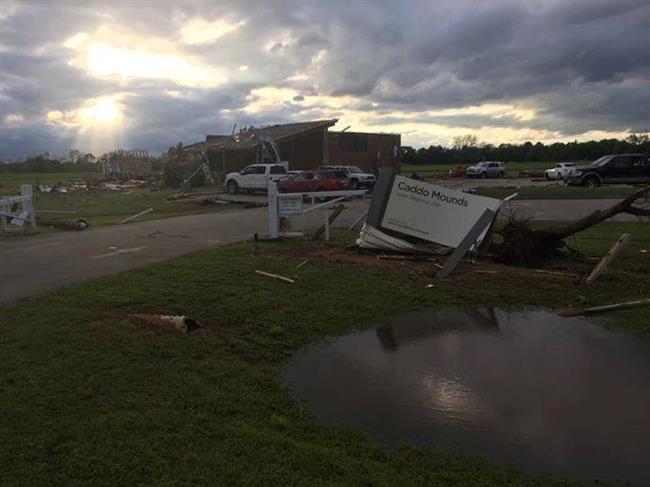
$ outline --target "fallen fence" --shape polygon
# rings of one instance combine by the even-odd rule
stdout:
[[[23,227],[25,233],[32,234],[37,232],[36,215],[33,204],[33,192],[31,184],[20,185],[20,190],[21,194],[18,196],[0,196],[0,233],[9,233],[10,229],[9,224]],[[13,209],[17,206],[21,207],[17,210]]]

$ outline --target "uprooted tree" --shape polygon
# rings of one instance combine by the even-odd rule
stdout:
[[[494,255],[496,262],[522,266],[534,266],[546,259],[557,254],[559,250],[565,247],[564,240],[573,235],[583,231],[620,213],[625,213],[641,217],[650,217],[650,209],[647,205],[650,194],[650,186],[646,186],[614,205],[606,209],[596,211],[583,218],[559,227],[542,229],[533,229],[524,221],[513,218],[496,232],[501,238],[501,242],[492,242],[489,248],[490,253]],[[645,203],[645,207],[640,206]]]

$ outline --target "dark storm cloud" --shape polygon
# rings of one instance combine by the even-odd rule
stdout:
[[[488,127],[532,128],[577,137],[588,130],[618,131],[647,129],[647,108],[650,104],[650,5],[645,1],[532,2],[480,1],[398,3],[377,1],[339,2],[111,2],[25,2],[0,4],[0,157],[16,157],[36,150],[63,151],[76,140],[74,129],[46,121],[47,110],[72,110],[99,96],[123,93],[126,145],[162,149],[181,140],[191,143],[209,133],[229,133],[234,122],[244,125],[292,121],[298,118],[323,118],[324,108],[306,103],[315,95],[354,96],[360,101],[347,107],[365,114],[374,125],[415,122],[473,129]],[[132,79],[127,82],[115,78],[97,77],[69,64],[75,52],[62,45],[71,36],[84,31],[91,35],[101,29],[139,37],[141,45],[147,39],[166,40],[199,65],[226,72],[228,82],[211,88],[184,87],[169,79]],[[212,43],[183,45],[179,29],[189,20],[198,18],[244,22],[235,35],[226,35]],[[481,105],[487,103],[532,107],[538,116],[525,120],[509,115],[497,117],[481,114],[431,115],[430,111]],[[251,90],[264,87],[293,88],[298,91],[277,103],[270,112],[245,112]],[[328,109],[327,116],[345,115],[345,110]],[[121,37],[116,47],[132,47]]]

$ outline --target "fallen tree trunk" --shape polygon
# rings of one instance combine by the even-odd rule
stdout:
[[[650,209],[634,207],[633,204],[638,200],[650,194],[650,186],[646,186],[609,208],[604,210],[598,210],[566,226],[558,228],[553,231],[557,238],[561,240],[580,232],[614,216],[621,213],[627,213],[638,216],[650,216]]]
[[[557,254],[558,250],[565,247],[564,239],[583,231],[620,213],[626,213],[638,216],[650,216],[650,209],[635,206],[640,200],[650,196],[650,186],[645,186],[609,208],[602,210],[598,210],[572,223],[554,228],[538,230],[533,229],[524,221],[512,219],[497,233],[502,237],[502,242],[489,246],[489,252],[495,256],[495,260],[502,263],[530,267],[534,267],[550,256]]]

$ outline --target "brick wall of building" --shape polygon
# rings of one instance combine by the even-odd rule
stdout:
[[[389,166],[399,170],[401,162],[400,158],[401,136],[397,134],[383,134],[352,132],[329,132],[329,156],[331,164],[350,165],[356,165],[369,172],[377,173],[381,167]]]

